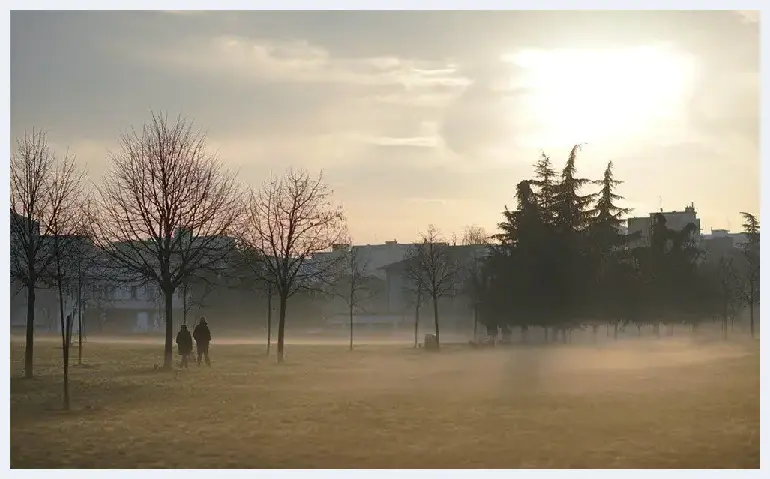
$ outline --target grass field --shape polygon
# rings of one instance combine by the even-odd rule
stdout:
[[[632,341],[598,347],[561,345],[473,350],[465,346],[448,347],[437,354],[402,346],[362,346],[350,354],[343,345],[287,345],[287,361],[280,366],[264,356],[263,345],[212,345],[212,366],[168,373],[153,370],[163,347],[136,343],[87,343],[84,366],[73,366],[71,381],[73,411],[61,411],[61,349],[52,341],[36,343],[36,379],[22,380],[23,343],[11,342],[11,466],[15,468],[638,468],[759,468],[759,344],[694,344],[666,339],[652,342]]]

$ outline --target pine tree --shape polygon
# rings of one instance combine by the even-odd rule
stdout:
[[[580,190],[592,181],[588,179],[577,177],[576,157],[581,145],[575,145],[571,150],[570,154],[561,174],[561,181],[555,188],[554,205],[556,225],[558,233],[568,235],[584,231],[588,226],[590,219],[590,206],[597,194],[592,193],[581,195]]]
[[[624,182],[614,179],[613,170],[613,164],[610,160],[604,172],[603,179],[591,182],[602,187],[596,197],[596,202],[591,213],[590,226],[592,243],[597,247],[603,256],[622,244],[625,236],[621,233],[621,227],[625,221],[622,217],[630,213],[630,209],[616,206],[615,202],[623,199],[623,197],[615,193],[615,188]]]
[[[535,198],[540,211],[542,219],[546,225],[553,226],[555,219],[555,212],[554,208],[556,203],[557,186],[557,175],[549,156],[542,152],[540,157],[534,166],[535,170],[535,179],[529,183],[537,186],[538,190],[535,194]]]
[[[620,229],[624,221],[623,216],[629,213],[630,209],[616,206],[615,202],[624,198],[615,193],[615,188],[624,182],[614,179],[612,168],[613,164],[609,162],[604,172],[603,179],[591,183],[601,186],[593,209],[590,214],[589,227],[591,263],[594,269],[594,285],[595,311],[602,320],[617,325],[622,313],[621,304],[625,293],[619,289],[621,285],[626,284],[622,276],[630,271],[622,263],[629,260],[618,247],[622,245],[625,239]],[[593,327],[594,337],[597,333],[599,322],[594,322]]]
[[[563,339],[566,339],[567,330],[573,318],[581,314],[587,306],[586,300],[590,291],[590,283],[584,280],[590,273],[590,258],[587,254],[587,237],[586,232],[589,224],[591,207],[595,194],[581,194],[581,189],[591,181],[577,176],[576,157],[581,145],[575,145],[571,150],[567,161],[562,171],[560,181],[556,188],[554,208],[555,216],[553,248],[552,261],[555,261],[553,291],[554,302],[559,306]]]

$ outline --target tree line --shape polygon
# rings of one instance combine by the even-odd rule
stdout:
[[[58,291],[65,377],[65,389],[72,322],[83,313],[83,290],[108,282],[153,286],[161,294],[165,307],[164,369],[172,367],[174,293],[183,291],[185,316],[190,282],[205,281],[213,274],[230,274],[237,264],[238,281],[261,294],[278,303],[277,361],[283,361],[288,299],[300,292],[329,290],[346,301],[350,317],[350,349],[353,345],[353,311],[366,296],[365,260],[350,250],[340,255],[319,255],[337,245],[351,243],[343,210],[322,176],[291,168],[281,176],[270,176],[258,188],[244,185],[206,147],[206,137],[185,118],[153,113],[148,124],[120,136],[118,149],[108,154],[107,172],[99,183],[89,182],[72,155],[58,156],[48,145],[44,131],[33,131],[18,139],[11,161],[11,279],[28,291],[24,375],[32,378],[36,288],[53,286]],[[602,180],[592,182],[576,175],[577,145],[559,175],[546,154],[536,163],[534,179],[522,181],[516,187],[517,209],[504,211],[498,234],[488,238],[479,228],[467,230],[464,244],[486,244],[486,254],[458,257],[432,226],[406,255],[405,266],[415,304],[415,344],[421,305],[431,300],[437,347],[440,342],[438,299],[462,293],[471,298],[474,317],[491,332],[502,330],[504,339],[513,327],[540,326],[566,335],[574,328],[604,323],[671,324],[675,321],[691,321],[717,310],[726,317],[742,302],[753,310],[759,299],[759,224],[756,216],[744,213],[748,242],[738,255],[723,256],[717,261],[705,261],[694,241],[694,224],[679,232],[668,230],[663,215],[656,215],[649,245],[633,248],[619,229],[628,210],[615,205],[620,198],[610,162]],[[65,317],[64,294],[77,299]],[[589,183],[599,186],[599,192],[584,193]]]
[[[668,325],[670,335],[675,324],[689,323],[695,327],[704,319],[721,318],[725,335],[728,322],[744,307],[749,307],[751,334],[754,334],[754,309],[759,300],[759,221],[755,215],[742,212],[747,242],[740,247],[707,252],[699,244],[700,232],[697,225],[690,223],[680,230],[669,229],[664,213],[653,213],[648,241],[640,241],[640,232],[629,234],[621,229],[629,210],[617,205],[623,198],[617,191],[622,182],[614,178],[612,161],[608,164],[601,179],[592,181],[578,176],[577,161],[580,145],[572,148],[561,171],[557,171],[548,155],[543,154],[534,166],[534,176],[516,184],[516,210],[505,209],[489,258],[483,266],[483,287],[479,289],[481,310],[479,319],[492,333],[501,328],[504,337],[510,335],[510,328],[519,327],[525,338],[529,327],[543,327],[546,341],[550,330],[554,341],[558,333],[565,342],[572,329],[590,327],[596,333],[601,323],[613,326],[615,338],[619,327],[629,324],[653,326],[657,335],[661,325]],[[586,191],[592,185],[597,187],[595,191]]]

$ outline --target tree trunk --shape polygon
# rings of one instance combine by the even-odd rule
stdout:
[[[63,374],[64,378],[63,385],[64,390],[63,393],[63,410],[70,410],[70,398],[68,380],[69,358],[71,335],[72,337],[72,326],[73,322],[72,313],[66,316],[66,324],[64,328],[66,340],[65,341],[65,345],[63,349]]]
[[[749,285],[752,289],[752,293],[750,293],[750,302],[749,306],[750,318],[750,336],[752,340],[754,337],[755,326],[754,323],[754,303],[753,284]]]
[[[282,363],[284,359],[284,343],[287,297],[286,292],[279,289],[279,320],[278,331],[277,354],[277,362]]]
[[[167,287],[164,292],[165,298],[165,335],[164,358],[163,369],[172,369],[173,365],[173,351],[172,347],[173,335],[173,289]]]
[[[268,298],[267,307],[268,308],[267,315],[267,343],[266,356],[269,356],[270,352],[271,342],[272,316],[272,285],[268,285],[268,291],[267,300]]]
[[[433,305],[434,315],[434,320],[436,340],[436,349],[440,351],[440,332],[439,323],[438,308],[437,299],[438,299],[436,294],[432,294]]]
[[[188,293],[186,284],[184,284],[182,288],[183,296],[183,324],[186,325],[187,323],[186,319],[188,310],[187,303],[187,293]]]
[[[522,325],[521,328],[521,336],[523,344],[528,342],[528,325]]]
[[[606,337],[610,337],[610,323],[608,322],[606,326]]]
[[[642,328],[641,324],[637,324],[638,332],[638,336],[641,337],[642,333]]]
[[[78,307],[78,364],[81,365],[82,363],[83,340],[82,331],[82,292],[82,282],[79,278],[78,283],[78,297],[77,301]]]
[[[593,341],[594,343],[598,343],[598,334],[599,326],[598,324],[594,324],[593,327]]]
[[[415,313],[414,332],[414,348],[418,348],[419,321],[419,316],[421,301],[421,292],[418,288],[417,296]]]
[[[544,340],[547,345],[549,339],[548,332],[548,328],[546,327],[544,327]]]
[[[616,340],[618,339],[618,329],[619,325],[617,321],[614,324],[614,326],[613,339]]]
[[[353,351],[353,310],[352,299],[349,305],[349,351]]]
[[[477,339],[478,321],[478,307],[475,303],[473,309],[473,318],[474,324],[473,333],[473,337],[474,343]]]
[[[27,310],[26,333],[25,356],[25,364],[24,368],[25,372],[25,378],[33,378],[33,360],[34,334],[35,304],[35,290],[34,281],[30,279],[30,283],[27,287]]]
[[[660,338],[660,323],[656,323],[654,326],[654,332],[657,338]]]
[[[70,410],[70,405],[68,383],[68,356],[70,340],[69,333],[67,326],[71,321],[71,315],[67,315],[67,324],[65,324],[63,290],[61,278],[61,269],[57,258],[56,264],[57,282],[57,288],[60,312],[60,327],[62,343],[63,367],[63,410]]]

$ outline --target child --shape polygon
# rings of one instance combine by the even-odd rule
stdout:
[[[191,335],[186,325],[182,325],[181,329],[176,338],[176,342],[178,346],[178,351],[181,357],[181,367],[186,368],[188,367],[188,358],[192,351],[193,344]]]

